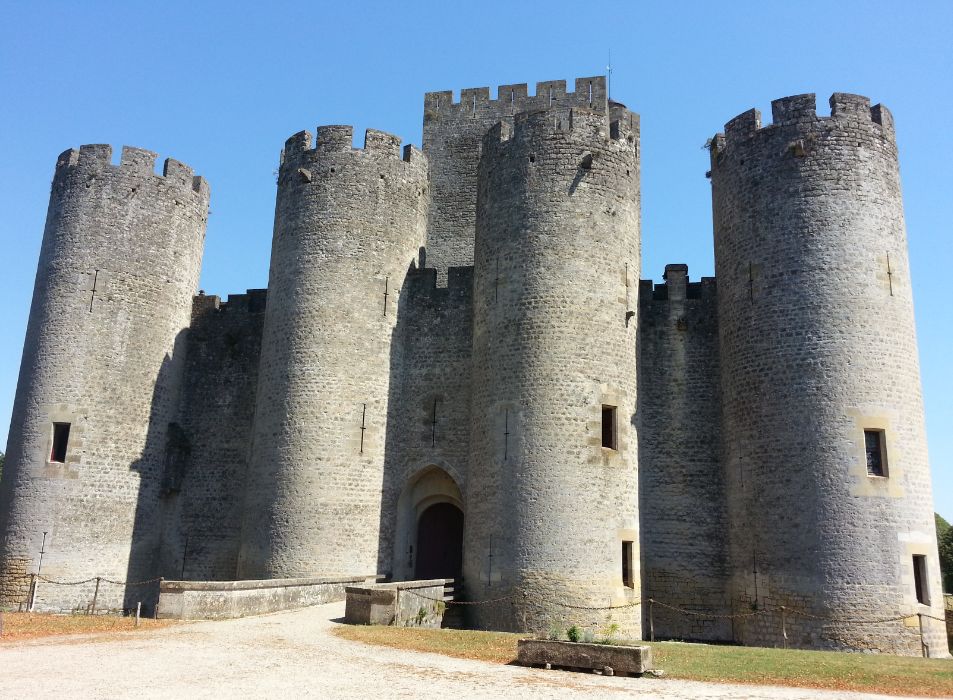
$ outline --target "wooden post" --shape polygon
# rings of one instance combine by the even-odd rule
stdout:
[[[140,625],[141,604],[141,600],[140,602],[137,602],[136,615],[135,626],[137,629]]]
[[[786,617],[786,606],[780,606],[781,616],[782,648],[787,649],[787,644]]]
[[[28,608],[28,612],[32,613],[34,609],[36,594],[36,589],[38,581],[36,574],[31,574],[30,595],[29,603]]]
[[[919,626],[919,630],[921,645],[921,652],[924,659],[929,657],[928,647],[925,642],[924,637],[924,632],[923,613],[917,613],[918,620]]]
[[[96,576],[96,581],[94,595],[92,602],[91,609],[91,614],[95,616],[101,578]]]
[[[158,591],[154,608],[154,620],[158,620],[159,606],[161,599],[161,586],[165,578],[160,577],[158,581]]]
[[[649,619],[650,637],[650,641],[655,642],[654,623],[654,599],[650,598],[649,601]]]

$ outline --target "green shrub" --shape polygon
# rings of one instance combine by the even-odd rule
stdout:
[[[953,593],[953,529],[947,521],[938,514],[935,515],[937,538],[940,566],[943,585],[943,590],[948,593]]]

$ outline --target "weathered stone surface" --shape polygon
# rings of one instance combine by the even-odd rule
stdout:
[[[238,570],[240,577],[328,576],[378,569],[381,503],[394,328],[405,277],[425,240],[429,201],[426,157],[409,145],[401,158],[398,138],[368,129],[363,149],[352,149],[352,127],[319,127],[314,149],[306,132],[287,140],[280,169],[268,297],[262,343],[259,386],[245,506],[244,536]],[[297,176],[298,167],[307,167],[313,176],[310,182]]]
[[[181,403],[182,429],[187,449],[180,462],[168,467],[162,488],[164,515],[160,569],[164,575],[180,579],[215,580],[228,581],[236,578],[241,536],[250,437],[253,427],[262,328],[266,303],[266,289],[228,296],[225,302],[214,296],[200,295],[194,298],[191,327],[187,338],[185,377]]]
[[[581,78],[569,92],[564,81],[501,87],[494,101],[486,88],[426,94],[422,154],[373,129],[355,150],[350,127],[331,126],[287,139],[279,172],[269,289],[229,297],[195,296],[209,188],[172,159],[158,177],[151,152],[125,148],[119,165],[111,165],[108,145],[64,152],[56,168],[0,494],[0,602],[22,604],[46,534],[42,574],[70,586],[39,582],[39,609],[85,609],[101,576],[98,610],[154,600],[159,577],[216,580],[267,576],[336,577],[372,571],[400,580],[462,573],[453,595],[490,603],[469,608],[472,624],[509,630],[616,626],[636,638],[650,609],[656,636],[776,645],[815,647],[920,654],[919,612],[930,656],[947,655],[935,538],[894,130],[890,112],[860,96],[834,94],[831,117],[817,117],[812,94],[774,101],[774,125],[763,127],[755,109],[736,116],[711,143],[717,281],[689,282],[685,265],[667,265],[664,284],[640,281],[639,117],[608,98],[604,78]],[[464,542],[447,573],[421,566],[422,525],[434,505]],[[883,430],[887,476],[867,476],[863,430]],[[926,606],[915,600],[912,556],[927,557]],[[51,460],[52,423],[72,424],[64,459]],[[613,447],[602,447],[602,409],[617,407]],[[243,595],[260,602],[294,594],[236,591],[215,603],[226,609]]]
[[[56,165],[0,489],[0,572],[36,571],[42,547],[44,575],[55,580],[80,581],[99,576],[134,582],[156,576],[154,559],[160,540],[161,487],[171,424],[178,422],[178,402],[184,368],[185,337],[200,269],[210,189],[184,165],[167,159],[163,176],[154,173],[155,153],[124,146],[119,165],[112,164],[109,145],[93,145],[63,152]],[[39,608],[85,608],[92,598],[94,582],[73,586],[40,585],[36,601]],[[71,424],[65,460],[52,460],[53,422]],[[127,592],[124,586],[108,585],[99,592],[101,607],[122,608]],[[14,605],[21,595],[6,588]],[[138,592],[128,591],[133,606]]]
[[[441,283],[445,280],[447,267],[470,265],[474,262],[478,176],[484,137],[489,129],[500,121],[512,127],[514,115],[542,110],[580,108],[606,112],[608,105],[605,75],[576,79],[574,90],[567,92],[566,80],[543,81],[536,84],[535,95],[529,96],[527,84],[500,85],[497,89],[497,99],[490,99],[489,87],[468,88],[461,90],[459,102],[454,102],[451,91],[428,92],[424,97],[423,149],[430,160],[433,198],[428,227],[428,256],[436,270]]]
[[[425,580],[375,584],[360,586],[347,586],[346,594],[345,622],[352,624],[390,625],[408,627],[440,628],[447,605],[443,600],[446,585],[453,582],[449,579]]]
[[[304,607],[342,600],[348,585],[376,579],[375,575],[337,578],[284,579],[238,581],[163,581],[160,586],[157,614],[159,618],[192,620],[236,618]]]
[[[717,298],[714,278],[689,283],[687,265],[666,265],[663,285],[644,281],[639,294],[638,415],[641,542],[643,559],[643,595],[696,613],[730,613],[726,498],[720,455],[721,425],[721,396],[719,371]],[[654,606],[653,614],[655,637],[688,640],[731,640],[732,634],[730,619],[678,613],[667,607]]]
[[[837,93],[831,97],[832,116],[817,116],[813,94],[784,98],[773,103],[774,124],[762,127],[756,110],[731,120],[713,143],[711,171],[723,402],[723,457],[730,528],[732,598],[738,611],[783,605],[834,621],[789,615],[787,625],[790,646],[920,654],[920,637],[915,617],[878,626],[835,621],[888,619],[919,612],[913,582],[912,554],[928,555],[930,605],[921,609],[942,619],[943,614],[908,257],[893,123],[885,108],[871,109],[868,98]],[[735,639],[752,645],[777,643],[780,618],[771,613],[736,624]],[[884,430],[888,476],[867,475],[863,430]],[[926,620],[925,641],[936,654],[947,653],[943,623]]]
[[[477,600],[511,596],[505,605],[474,606],[473,622],[483,628],[545,630],[568,613],[561,603],[581,606],[623,605],[639,598],[638,554],[634,555],[632,587],[624,585],[621,565],[622,541],[637,542],[637,441],[633,423],[636,403],[636,321],[627,319],[630,302],[635,309],[640,258],[639,160],[638,117],[620,107],[615,114],[583,109],[539,111],[518,116],[511,136],[501,123],[485,139],[479,179],[474,296],[471,468],[468,481],[464,576],[468,594]],[[613,617],[625,636],[641,637],[638,608],[616,610]],[[602,407],[616,406],[616,449],[602,447]],[[603,624],[605,613],[581,611],[581,624]],[[591,170],[580,165],[586,152],[595,156]]]
[[[652,649],[648,646],[634,646],[572,642],[548,640],[522,639],[518,641],[518,651],[517,662],[522,665],[531,666],[548,666],[584,670],[608,671],[607,675],[628,675],[641,674],[652,669]]]

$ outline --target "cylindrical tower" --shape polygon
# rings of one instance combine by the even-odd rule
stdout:
[[[500,603],[473,607],[475,625],[500,629],[545,629],[575,624],[600,629],[609,624],[619,624],[622,636],[638,638],[641,630],[637,606],[601,611],[575,610],[564,605],[596,607],[625,606],[639,598],[636,434],[633,424],[636,396],[636,316],[640,257],[639,117],[614,104],[610,113],[584,109],[542,111],[517,115],[511,137],[502,123],[487,134],[480,166],[475,259],[471,467],[468,482],[464,567],[465,590],[471,600],[505,599]]]
[[[780,606],[785,606],[787,644],[798,647],[864,650],[920,655],[917,612],[943,617],[909,267],[893,122],[888,110],[858,95],[836,94],[831,97],[832,117],[817,117],[812,94],[779,99],[772,104],[774,125],[762,128],[755,109],[734,118],[712,142],[712,181],[724,415],[725,464],[727,469],[735,602],[739,612],[768,611],[736,622],[735,638],[749,644],[781,644]],[[924,617],[924,639],[933,656],[948,653],[943,624]]]
[[[182,366],[182,334],[189,324],[193,296],[198,282],[210,194],[206,183],[183,164],[166,159],[163,177],[154,174],[155,153],[124,146],[119,166],[110,164],[111,146],[91,145],[62,153],[56,167],[11,423],[0,501],[0,578],[6,603],[20,603],[27,592],[23,575],[39,573],[49,579],[76,581],[99,576],[118,581],[136,581],[156,576],[155,559],[159,528],[156,519],[170,423],[177,421],[175,411]],[[52,586],[41,579],[35,596],[38,609],[85,608],[91,600],[93,583],[83,586]],[[120,607],[124,588],[103,583],[98,600],[99,607]]]
[[[239,572],[244,578],[373,574],[377,572],[385,437],[392,359],[391,339],[404,278],[424,242],[429,199],[427,161],[419,150],[407,145],[401,158],[399,138],[368,129],[363,150],[352,148],[352,127],[330,125],[317,130],[317,147],[311,148],[311,134],[302,131],[287,141],[280,166],[267,307],[262,346],[259,385]]]

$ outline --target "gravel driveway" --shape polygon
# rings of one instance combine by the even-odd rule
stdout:
[[[171,698],[395,698],[439,698],[443,700],[587,697],[692,698],[774,698],[778,699],[839,698],[858,700],[885,696],[760,686],[725,685],[667,679],[621,678],[516,667],[371,646],[334,637],[328,632],[343,613],[343,602],[313,608],[239,620],[185,624],[142,634],[83,635],[0,646],[0,698]]]

